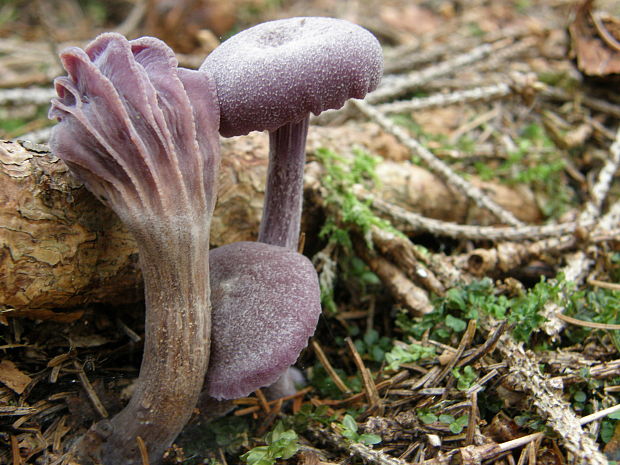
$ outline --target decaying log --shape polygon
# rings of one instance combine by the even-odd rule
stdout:
[[[134,241],[115,215],[96,200],[69,172],[63,162],[48,152],[46,146],[4,141],[0,141],[0,309],[69,308],[95,302],[113,304],[137,302],[143,296]],[[218,203],[212,225],[212,245],[217,246],[240,240],[252,240],[256,238],[262,206],[263,190],[267,161],[267,139],[262,133],[249,136],[223,140],[223,150]],[[426,216],[452,221],[467,221],[483,224],[493,220],[491,216],[477,209],[470,208],[468,202],[434,176],[423,169],[402,161],[380,164],[378,171],[383,183],[378,195],[412,211],[423,212]],[[360,146],[387,159],[402,160],[406,153],[404,148],[375,125],[358,123],[334,128],[311,128],[308,144],[309,159],[318,147],[328,147],[344,155],[354,146]],[[502,186],[491,186],[493,199],[524,221],[535,222],[541,217],[531,196],[524,196]]]
[[[14,142],[1,142],[0,150],[0,305],[17,309],[63,307],[71,307],[91,302],[102,302],[116,304],[134,302],[143,298],[135,242],[114,213],[99,202],[72,176],[63,162],[48,152],[46,147]],[[234,151],[223,158],[220,180],[218,212],[212,223],[212,244],[216,246],[229,242],[254,239],[262,206],[262,185],[266,170],[266,145],[255,139],[252,144],[240,139],[234,146]]]

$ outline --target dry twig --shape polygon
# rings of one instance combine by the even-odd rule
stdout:
[[[392,99],[421,86],[433,79],[440,76],[450,74],[459,69],[470,64],[483,59],[499,49],[506,46],[505,41],[500,41],[494,44],[485,43],[465,53],[443,61],[437,65],[429,67],[422,71],[414,72],[404,76],[386,76],[383,80],[381,86],[374,92],[367,97],[367,102],[373,104],[386,101]]]
[[[430,169],[441,176],[448,184],[453,186],[466,195],[478,205],[488,210],[504,223],[514,226],[519,226],[523,224],[518,220],[512,214],[498,205],[479,189],[453,172],[451,168],[443,162],[437,158],[427,149],[402,129],[392,122],[380,112],[364,101],[355,101],[354,103],[361,112],[379,124],[383,129],[392,134],[402,143],[426,162]]]
[[[464,239],[500,241],[528,241],[574,233],[577,227],[578,222],[571,222],[538,226],[527,225],[523,226],[506,227],[461,225],[426,217],[417,213],[408,211],[403,208],[385,201],[365,191],[361,188],[356,188],[356,194],[361,199],[370,201],[372,206],[380,212],[390,217],[391,221],[404,231],[408,233],[417,232],[428,232],[438,236],[443,236]]]
[[[579,216],[577,224],[590,225],[600,216],[602,204],[607,197],[615,175],[620,165],[620,127],[610,148],[610,156],[603,167],[599,172],[596,182],[592,188],[591,193],[592,197]],[[584,281],[594,261],[585,251],[579,250],[567,257],[566,264],[560,271],[564,276],[566,282],[580,284]],[[563,329],[565,321],[558,317],[565,310],[557,304],[550,302],[544,306],[541,313],[547,320],[542,327],[549,336],[556,336]],[[620,207],[617,202],[609,211],[592,229],[596,231],[610,229],[618,225],[618,215],[614,212],[620,212]]]
[[[549,380],[540,373],[536,357],[532,354],[526,354],[521,344],[517,344],[509,334],[504,334],[500,339],[500,343],[497,347],[509,365],[512,378],[520,389],[530,394],[534,405],[542,416],[547,419],[547,424],[559,434],[567,450],[574,455],[577,463],[587,463],[593,465],[608,465],[605,457],[599,450],[593,439],[583,431],[579,420],[568,402],[559,397]]]

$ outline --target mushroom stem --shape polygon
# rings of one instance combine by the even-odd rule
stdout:
[[[139,244],[140,262],[144,277],[147,312],[146,316],[144,356],[134,393],[128,405],[110,421],[110,435],[103,445],[101,457],[104,464],[142,464],[137,447],[137,436],[141,437],[146,445],[151,463],[157,463],[165,450],[172,442],[189,419],[202,387],[208,363],[211,324],[209,299],[208,222],[192,220],[184,221],[175,219],[171,222],[160,222],[134,233]]]
[[[98,37],[83,50],[71,47],[60,54],[69,75],[55,79],[58,98],[53,99],[49,115],[57,120],[50,143],[53,150],[96,195],[113,209],[135,237],[139,250],[146,295],[145,349],[139,377],[129,404],[115,418],[95,424],[75,447],[81,463],[102,462],[106,465],[142,464],[144,460],[138,450],[138,440],[147,447],[149,463],[155,465],[191,415],[202,386],[209,360],[211,320],[208,255],[210,222],[215,202],[216,178],[220,157],[218,132],[219,110],[214,82],[209,74],[180,68],[171,49],[159,40],[147,37],[131,41],[118,34],[108,33]]]
[[[305,161],[305,148],[309,122],[309,114],[300,121],[295,123],[288,123],[273,131],[269,131],[270,145],[269,163],[263,211],[258,240],[264,243],[285,247],[296,251],[299,237],[303,197],[303,176]]]

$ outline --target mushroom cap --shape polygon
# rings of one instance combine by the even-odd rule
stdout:
[[[118,33],[103,33],[83,49],[68,47],[59,56],[69,75],[54,79],[58,97],[52,100],[49,117],[60,121],[52,130],[50,145],[55,155],[59,156],[99,199],[116,211],[127,224],[139,214],[169,212],[176,213],[194,208],[211,209],[214,202],[214,178],[219,162],[219,109],[214,81],[207,73],[179,68],[173,51],[162,41],[148,36],[130,41]]]
[[[383,57],[379,41],[366,29],[345,20],[320,17],[297,17],[263,23],[238,33],[217,47],[205,60],[200,69],[209,72],[215,78],[221,111],[220,132],[225,137],[246,134],[254,130],[274,130],[286,124],[300,121],[311,112],[317,115],[326,109],[339,109],[350,98],[362,98],[377,87],[383,72]]]
[[[209,255],[212,311],[212,338],[210,362],[205,382],[207,394],[217,399],[232,399],[246,396],[257,389],[272,384],[294,363],[314,332],[321,310],[318,277],[312,264],[308,258],[287,248],[255,242],[239,242],[211,250]]]

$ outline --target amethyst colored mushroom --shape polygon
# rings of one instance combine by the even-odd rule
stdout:
[[[173,52],[161,41],[150,37],[129,41],[119,34],[108,33],[98,37],[83,50],[73,47],[62,52],[60,58],[69,75],[55,80],[58,97],[51,102],[50,117],[58,120],[50,142],[52,149],[86,185],[94,194],[117,213],[136,239],[145,286],[146,310],[144,355],[134,394],[126,407],[110,420],[104,420],[93,426],[82,442],[80,452],[107,465],[142,463],[137,445],[138,436],[146,443],[150,464],[155,464],[189,419],[202,387],[209,360],[211,317],[208,258],[210,221],[215,201],[216,174],[219,164],[219,110],[214,83],[208,74],[179,68]]]
[[[218,400],[239,398],[247,395],[259,388],[272,384],[294,363],[314,332],[321,311],[319,283],[315,269],[308,258],[287,248],[254,242],[240,242],[213,249],[210,254],[211,280],[211,299],[213,307],[213,318],[211,360],[205,383],[206,394]]]
[[[259,236],[261,242],[296,249],[299,235],[303,193],[303,171],[305,160],[305,145],[310,111],[316,115],[325,110],[339,108],[350,98],[362,98],[379,84],[383,69],[382,51],[379,42],[370,32],[347,21],[332,18],[302,17],[266,22],[243,31],[224,42],[207,57],[200,69],[213,76],[216,83],[221,116],[220,131],[224,137],[244,135],[254,130],[268,130],[270,139],[270,157],[264,207]]]

